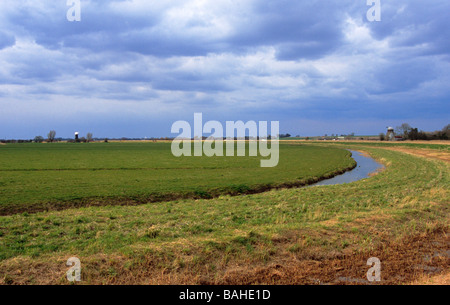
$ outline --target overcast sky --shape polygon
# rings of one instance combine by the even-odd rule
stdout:
[[[81,0],[81,21],[68,22],[66,0],[0,0],[0,138],[32,138],[37,135],[46,136],[49,130],[55,129],[58,137],[72,137],[75,130],[83,134],[91,132],[98,137],[152,137],[169,136],[172,123],[177,120],[193,121],[194,112],[202,112],[204,120],[280,121],[280,133],[306,136],[336,133],[377,134],[384,132],[386,126],[397,126],[404,122],[427,131],[440,129],[450,122],[450,0],[381,0],[381,21],[368,22],[366,15],[370,8],[364,0],[303,0],[192,0],[173,1],[169,0]]]

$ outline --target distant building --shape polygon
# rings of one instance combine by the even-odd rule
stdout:
[[[387,131],[386,138],[388,141],[395,141],[395,137],[394,128],[392,127],[388,127]]]

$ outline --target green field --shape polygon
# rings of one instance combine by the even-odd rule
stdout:
[[[222,194],[236,194],[256,192],[279,186],[299,185],[309,183],[324,177],[329,177],[344,169],[350,168],[356,164],[348,151],[342,149],[293,145],[280,145],[280,160],[278,166],[273,168],[260,168],[260,157],[173,157],[170,143],[100,143],[80,144],[60,143],[58,144],[20,144],[0,146],[0,211],[4,214],[25,210],[29,207],[45,207],[56,205],[60,208],[77,202],[83,205],[94,203],[112,204],[119,202],[137,203],[180,198],[209,198]]]

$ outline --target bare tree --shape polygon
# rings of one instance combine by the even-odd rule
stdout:
[[[86,138],[87,143],[88,142],[92,142],[93,138],[93,134],[89,132],[88,134],[87,132]]]
[[[447,124],[442,130],[443,133],[450,137],[450,124]]]
[[[47,138],[48,138],[48,142],[53,142],[55,141],[56,131],[52,130],[48,133]]]
[[[404,123],[400,126],[397,126],[395,131],[397,135],[398,134],[401,135],[405,138],[408,138],[408,134],[412,129],[412,128],[408,123]]]

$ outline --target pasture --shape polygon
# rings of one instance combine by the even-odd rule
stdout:
[[[222,194],[238,194],[256,192],[282,186],[307,184],[325,177],[329,177],[356,164],[348,151],[335,148],[289,145],[281,145],[279,166],[272,168],[260,168],[260,157],[173,157],[169,143],[57,143],[55,144],[22,144],[8,145],[0,147],[0,215],[19,211],[40,210],[50,207],[63,208],[77,203],[81,206],[93,204],[138,204],[143,202],[182,198],[210,198]]]

